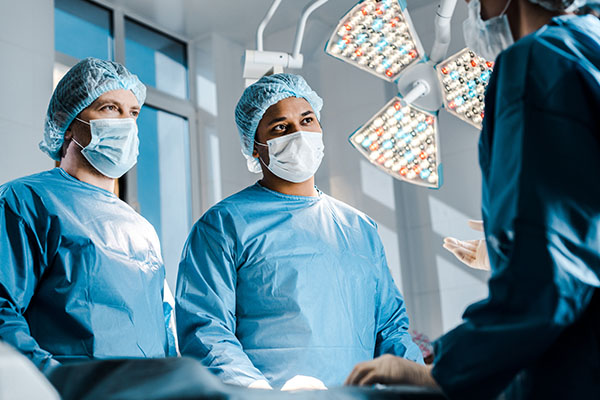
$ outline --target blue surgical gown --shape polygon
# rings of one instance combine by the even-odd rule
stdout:
[[[463,323],[436,342],[436,356],[433,376],[451,399],[490,399],[505,389],[507,398],[546,399],[600,398],[600,228],[600,20],[592,16],[561,16],[532,34],[521,39],[499,56],[486,96],[486,116],[479,146],[483,183],[482,208],[488,248],[492,270],[488,298],[471,306],[465,311]]]
[[[362,213],[322,193],[315,197],[285,195],[268,189],[257,183],[219,203],[208,211],[194,226],[185,245],[179,270],[176,294],[176,314],[179,343],[182,355],[196,356],[225,382],[245,386],[258,379],[265,379],[278,388],[297,374],[316,377],[329,386],[341,385],[356,363],[387,352],[422,362],[422,355],[408,333],[409,322],[402,296],[393,282],[374,222]]]
[[[0,186],[0,339],[9,343],[31,359],[40,369],[46,370],[63,362],[100,358],[129,357],[161,357],[176,352],[167,332],[166,309],[163,305],[163,284],[165,276],[158,239],[153,227],[130,207],[112,193],[76,179],[59,168],[18,179]]]

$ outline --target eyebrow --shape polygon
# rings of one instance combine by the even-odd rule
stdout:
[[[123,103],[114,99],[108,98],[103,98],[105,99],[97,100],[97,106],[101,106],[106,104],[108,103],[112,103],[116,104],[121,107],[122,105],[123,107]],[[142,108],[138,105],[135,105],[130,107],[131,109],[135,109],[138,110]]]
[[[270,126],[275,123],[284,121],[289,118],[285,117],[283,117],[275,118],[268,123],[267,126]],[[310,110],[303,112],[300,117],[304,117],[311,114],[314,114],[314,112]]]

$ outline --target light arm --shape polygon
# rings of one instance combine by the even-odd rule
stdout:
[[[442,61],[446,56],[449,46],[451,38],[451,19],[455,9],[457,1],[455,0],[442,0],[438,6],[435,19],[435,40],[431,51],[430,58],[433,63],[436,64]]]

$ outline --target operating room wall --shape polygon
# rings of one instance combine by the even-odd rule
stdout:
[[[199,151],[202,156],[203,178],[203,210],[206,210],[224,198],[259,180],[260,175],[250,173],[246,167],[246,161],[242,154],[234,116],[235,106],[244,89],[242,57],[245,48],[243,44],[233,41],[218,33],[212,33],[194,41],[194,48],[196,56],[196,75],[198,122],[201,147]]]
[[[38,144],[42,137],[44,119],[49,98],[52,91],[52,76],[54,57],[54,33],[53,19],[48,17],[53,14],[53,0],[25,0],[23,1],[2,1],[0,12],[0,184],[19,177],[51,168],[53,164],[52,160],[38,149]]]

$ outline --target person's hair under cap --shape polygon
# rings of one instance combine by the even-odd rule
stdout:
[[[261,172],[260,164],[252,155],[256,131],[263,116],[269,107],[284,99],[292,97],[303,98],[310,104],[318,120],[320,120],[320,111],[323,105],[323,101],[301,76],[292,74],[275,74],[262,78],[247,88],[245,90],[237,105],[235,112],[235,118],[239,133],[243,155],[246,157],[249,171],[257,173]]]
[[[122,89],[131,90],[138,101],[140,108],[143,104],[146,96],[146,88],[137,77],[120,64],[91,57],[81,61],[71,68],[58,84],[50,100],[45,121],[43,140],[39,144],[40,149],[56,161],[60,161],[61,155],[61,148],[64,141],[64,134],[76,116],[95,101],[98,97],[107,92]]]
[[[530,3],[537,4],[546,9],[552,11],[573,11],[578,9],[586,5],[591,4],[596,4],[600,2],[600,0],[529,0]]]

